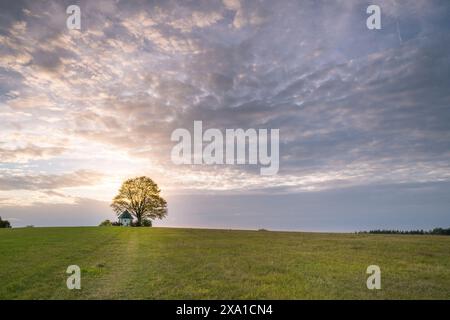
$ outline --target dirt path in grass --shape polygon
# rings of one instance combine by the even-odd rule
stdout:
[[[120,244],[113,248],[109,248],[109,252],[106,252],[106,257],[103,253],[103,257],[98,259],[99,263],[94,266],[101,270],[99,276],[89,277],[84,281],[84,287],[85,291],[82,295],[82,299],[122,299],[128,297],[127,293],[133,286],[132,277],[138,256],[139,238],[139,233],[134,230],[128,229],[120,235]]]

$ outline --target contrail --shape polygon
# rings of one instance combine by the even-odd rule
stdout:
[[[398,20],[396,20],[397,33],[398,37],[398,38],[401,44],[403,41],[401,35],[399,24]]]
[[[396,25],[397,33],[400,44],[402,44],[403,41],[401,35],[400,28],[398,20],[397,12],[397,4],[396,0],[391,0],[391,2],[394,8],[394,13],[396,16]]]

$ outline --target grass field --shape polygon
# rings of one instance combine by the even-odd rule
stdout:
[[[87,227],[73,228],[31,228],[0,230],[0,299],[246,299],[427,299],[431,298],[450,299],[450,237],[427,236],[329,234],[160,228]],[[382,275],[382,290],[368,290],[366,286],[366,267],[372,264],[380,265]],[[66,267],[74,264],[79,265],[82,271],[81,290],[68,290],[66,286]]]

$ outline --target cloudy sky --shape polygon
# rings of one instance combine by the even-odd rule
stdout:
[[[446,0],[327,0],[261,0],[129,1],[110,0],[90,1],[15,1],[0,1],[0,216],[9,219],[14,226],[35,225],[95,225],[105,218],[115,218],[108,205],[124,179],[138,175],[148,175],[158,183],[169,203],[169,218],[155,225],[324,231],[349,231],[378,228],[426,228],[450,226],[450,3]],[[202,120],[204,128],[280,128],[280,170],[276,176],[260,176],[258,166],[173,165],[170,157],[172,131],[177,128],[193,129],[193,120]],[[378,4],[382,11],[382,30],[369,30],[366,26],[368,4]],[[73,3],[81,7],[81,30],[68,30],[66,8]]]

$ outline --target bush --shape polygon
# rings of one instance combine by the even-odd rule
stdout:
[[[141,223],[142,224],[138,224],[138,222],[136,221],[132,221],[130,225],[132,227],[152,227],[152,221],[148,219],[143,219]]]
[[[101,222],[99,226],[112,226],[112,225],[111,221],[107,219],[108,220],[103,220],[105,221]]]
[[[123,225],[119,222],[112,222],[111,225],[114,226],[121,226]]]
[[[11,226],[10,222],[6,220],[2,220],[1,216],[0,218],[0,228],[11,228]]]
[[[145,227],[152,227],[152,221],[147,219],[144,219],[142,222],[142,226]]]

